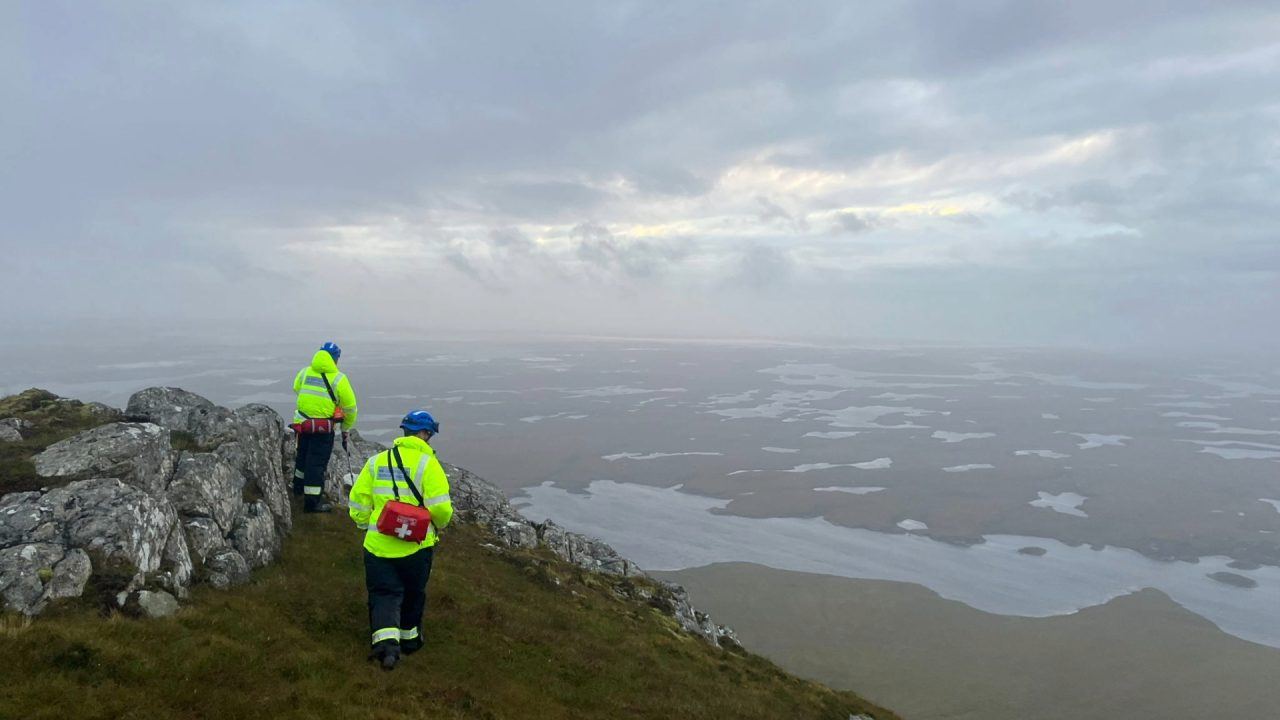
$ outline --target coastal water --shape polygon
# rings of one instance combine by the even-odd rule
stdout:
[[[347,342],[342,364],[359,394],[360,432],[386,442],[407,410],[427,407],[442,421],[439,454],[492,480],[528,506],[528,512],[601,537],[650,569],[679,569],[732,559],[841,576],[912,581],[987,612],[1033,616],[1069,613],[1144,587],[1156,587],[1237,637],[1280,647],[1280,377],[1274,369],[1218,360],[1174,366],[1163,361],[1038,350],[639,342],[478,343],[374,337]],[[291,413],[291,379],[315,345],[279,340],[234,349],[179,342],[78,351],[58,347],[3,348],[0,393],[38,385],[64,395],[123,406],[131,392],[150,385],[178,385],[230,406],[258,402]]]

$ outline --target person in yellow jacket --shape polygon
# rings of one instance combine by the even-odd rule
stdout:
[[[438,531],[449,524],[453,516],[448,479],[429,442],[439,431],[439,424],[427,411],[417,410],[406,415],[400,425],[405,435],[394,440],[392,449],[376,454],[365,463],[350,492],[349,514],[359,528],[365,531],[363,543],[365,572],[372,640],[370,659],[379,662],[384,669],[393,669],[403,654],[412,654],[423,647],[421,626],[434,549],[439,540]],[[403,540],[404,527],[386,534],[378,530],[378,521],[390,500],[427,508],[431,519],[421,542]]]
[[[340,346],[332,342],[326,342],[314,355],[310,364],[296,374],[292,387],[297,397],[295,415],[292,425],[298,436],[293,483],[294,495],[304,495],[304,512],[331,512],[333,507],[323,499],[324,478],[333,449],[335,432],[341,431],[345,448],[349,432],[355,428],[357,416],[357,401],[355,393],[346,375],[338,370],[337,362],[341,354]]]

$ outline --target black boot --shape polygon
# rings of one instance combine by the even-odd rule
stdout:
[[[397,643],[391,642],[382,654],[380,662],[383,670],[389,671],[394,669],[400,658],[400,649]]]
[[[422,648],[424,644],[422,638],[416,638],[400,642],[400,649],[403,655],[408,655],[412,654]]]
[[[376,662],[385,670],[393,670],[399,659],[400,651],[398,644],[395,641],[389,640],[380,642],[372,646],[371,650],[368,656],[368,660]]]

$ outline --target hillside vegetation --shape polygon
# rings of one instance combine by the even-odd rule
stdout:
[[[303,517],[279,564],[258,572],[251,584],[228,592],[197,588],[190,604],[173,617],[153,621],[103,614],[83,602],[57,608],[31,621],[8,616],[0,641],[0,717],[156,718],[301,717],[426,718],[846,718],[852,713],[872,711],[877,718],[895,718],[854,696],[788,675],[766,660],[736,649],[716,649],[678,630],[670,619],[642,603],[617,596],[607,581],[538,554],[492,550],[480,528],[462,525],[448,533],[431,580],[425,649],[388,674],[365,661],[368,633],[358,536],[343,517]]]
[[[30,459],[53,443],[114,419],[118,413],[105,406],[64,399],[44,390],[30,389],[19,394],[0,398],[0,418],[19,418],[31,423],[31,427],[22,433],[22,441],[0,442],[0,495],[12,492],[33,490],[65,483],[39,477]]]
[[[882,720],[897,718],[855,696],[795,677],[732,644],[718,648],[680,630],[674,619],[646,602],[648,579],[601,576],[557,559],[547,551],[502,548],[482,526],[459,524],[448,529],[432,575],[425,632],[427,647],[388,674],[366,661],[368,629],[359,534],[345,516],[300,516],[278,562],[255,572],[248,584],[224,592],[199,584],[176,616],[143,620],[108,609],[109,578],[94,577],[82,597],[56,603],[34,620],[15,614],[0,615],[0,720],[46,718],[529,718],[845,718],[864,712]],[[0,470],[0,494],[35,484],[28,459],[34,451],[93,424],[100,410],[36,395],[0,400],[0,407],[34,421],[38,428],[24,443],[8,444]]]

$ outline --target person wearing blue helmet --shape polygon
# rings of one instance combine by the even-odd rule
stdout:
[[[453,517],[449,483],[442,466],[429,442],[440,432],[440,424],[426,410],[416,410],[405,415],[400,424],[404,436],[395,439],[391,449],[376,454],[365,463],[349,494],[349,515],[364,533],[363,546],[372,649],[369,657],[388,670],[395,668],[402,654],[408,655],[424,647],[422,621],[434,549],[439,540],[439,530],[447,526]],[[408,526],[416,516],[426,526],[419,536],[412,534]]]
[[[346,448],[349,432],[355,428],[357,415],[357,399],[348,377],[338,370],[337,362],[341,355],[341,348],[335,342],[325,342],[313,356],[310,365],[302,369],[294,376],[293,389],[297,397],[295,415],[290,427],[296,431],[298,440],[293,479],[293,493],[304,497],[304,512],[331,512],[333,507],[323,499],[324,479],[332,453],[336,431],[342,433],[343,443]]]

